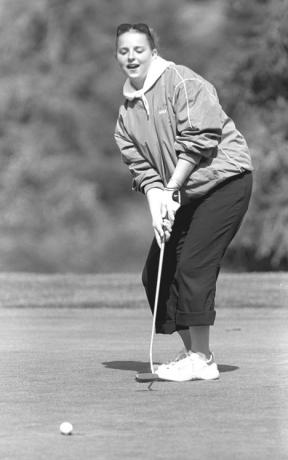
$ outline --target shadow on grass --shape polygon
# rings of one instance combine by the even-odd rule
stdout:
[[[107,368],[114,369],[118,369],[127,371],[144,372],[149,372],[150,366],[148,362],[134,361],[107,361],[109,362],[105,362],[101,363]],[[219,364],[218,367],[220,373],[230,372],[238,370],[239,368],[240,367],[236,366],[225,364]],[[154,363],[156,365],[161,363]]]
[[[239,369],[239,367],[237,366],[223,364],[219,364],[221,365],[218,365],[219,372],[222,373],[235,371]]]
[[[114,369],[118,369],[127,371],[144,372],[149,372],[150,366],[149,362],[133,361],[111,361],[107,362],[103,362],[102,364],[107,368]],[[154,364],[158,364],[160,363],[156,363]]]

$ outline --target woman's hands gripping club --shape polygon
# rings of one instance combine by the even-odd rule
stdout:
[[[176,201],[173,198],[174,190],[164,190],[157,188],[151,188],[147,193],[147,198],[152,219],[152,224],[157,242],[160,248],[162,240],[168,241],[171,233],[175,218],[176,213],[180,206],[180,200]]]

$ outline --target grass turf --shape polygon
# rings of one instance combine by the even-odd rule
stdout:
[[[78,459],[92,460],[147,459],[205,460],[210,458],[225,460],[252,460],[276,458],[280,460],[288,458],[288,384],[288,340],[286,326],[288,317],[286,297],[288,276],[284,274],[223,275],[219,281],[217,321],[211,332],[211,339],[222,377],[217,382],[154,383],[150,392],[147,385],[134,382],[135,372],[148,370],[148,350],[152,317],[144,307],[144,296],[137,276],[124,275],[82,276],[1,275],[2,287],[0,317],[0,400],[1,414],[0,457],[7,460]],[[181,345],[174,335],[155,337],[154,358],[156,362],[168,359]],[[59,435],[59,426],[66,419],[74,424],[74,434],[69,437]],[[117,298],[118,289],[122,295]],[[137,299],[132,303],[134,293]]]
[[[141,283],[140,274],[74,275],[42,275],[20,274],[0,274],[1,291],[0,296],[0,307],[60,307],[79,308],[120,307],[133,308],[146,307],[147,303]],[[262,274],[256,273],[246,273],[234,274],[224,273],[220,275],[218,282],[217,303],[221,308],[241,307],[281,308],[287,306],[288,292],[288,274],[279,272]]]

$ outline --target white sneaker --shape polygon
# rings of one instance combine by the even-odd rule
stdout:
[[[183,348],[173,359],[165,363],[161,364],[157,366],[154,366],[155,370],[158,370],[163,367],[167,367],[167,366],[177,362],[181,360],[186,357],[189,352],[188,352],[186,348]]]
[[[188,352],[186,356],[182,359],[176,362],[173,362],[169,364],[160,366],[156,371],[157,375],[163,380],[178,381],[201,380],[211,380],[218,379],[220,374],[216,363],[214,359],[213,352],[209,360],[205,360],[200,357],[197,353]]]

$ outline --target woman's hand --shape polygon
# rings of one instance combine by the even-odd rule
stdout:
[[[161,215],[163,219],[165,218],[169,220],[171,227],[171,229],[174,223],[176,213],[178,210],[180,206],[180,199],[176,202],[173,198],[173,194],[176,190],[169,190],[165,189],[163,192],[161,210]]]
[[[167,216],[162,215],[163,201],[164,195],[164,191],[158,188],[152,188],[146,193],[147,198],[152,219],[152,224],[157,242],[160,248],[162,242],[164,238],[166,242],[169,240],[172,229],[172,225],[170,219],[164,218]]]

